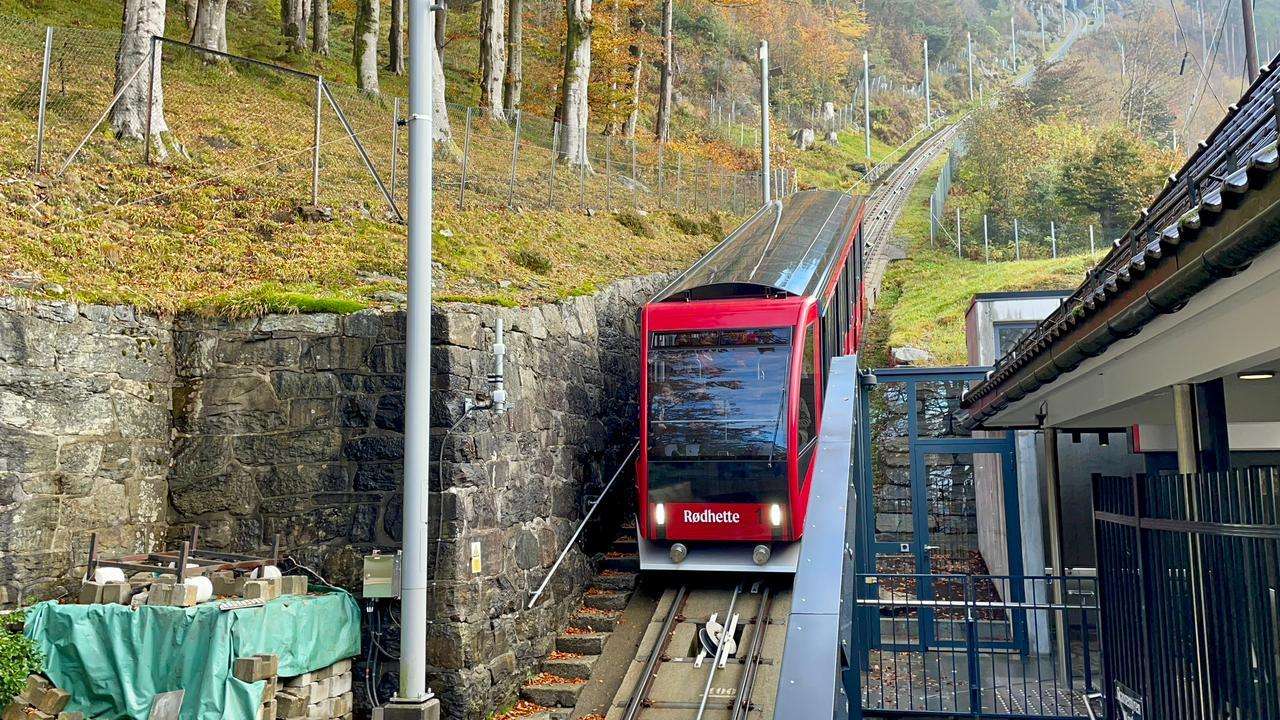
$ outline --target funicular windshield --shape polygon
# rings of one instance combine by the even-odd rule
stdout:
[[[685,502],[740,503],[784,502],[787,497],[787,412],[789,364],[793,331],[791,327],[747,330],[658,333],[652,336],[648,374],[648,490],[650,502],[680,503]]]

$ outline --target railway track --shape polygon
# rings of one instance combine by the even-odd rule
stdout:
[[[926,140],[891,171],[886,179],[868,196],[864,224],[865,286],[869,308],[875,307],[884,273],[892,256],[890,243],[892,230],[903,210],[913,188],[923,172],[950,143],[958,131],[959,124],[953,124],[941,130]]]
[[[633,661],[607,714],[607,720],[767,720],[773,716],[773,704],[790,603],[790,578],[741,579],[731,586],[705,578],[667,590],[659,601]],[[734,640],[716,645],[704,642],[706,628],[713,619],[724,628],[720,636]]]

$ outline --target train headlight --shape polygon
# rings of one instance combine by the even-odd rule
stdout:
[[[655,521],[657,525],[661,526],[665,525],[666,517],[665,507],[663,503],[658,503],[655,507],[654,513]]]
[[[771,504],[769,511],[769,516],[771,524],[775,527],[781,526],[783,517],[780,505],[776,504]]]

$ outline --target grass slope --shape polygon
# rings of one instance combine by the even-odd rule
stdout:
[[[906,259],[891,263],[886,274],[875,317],[869,327],[866,353],[870,361],[885,364],[889,348],[907,346],[916,347],[930,352],[939,366],[968,364],[963,319],[973,296],[981,292],[1074,288],[1094,261],[1088,254],[1057,258],[991,263],[958,258],[944,250],[929,247],[929,199],[943,163],[942,158],[925,172],[913,190],[894,232],[908,240],[909,252]]]

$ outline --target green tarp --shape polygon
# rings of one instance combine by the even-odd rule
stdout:
[[[70,692],[73,699],[68,709],[84,712],[87,717],[146,719],[156,693],[185,689],[180,720],[253,720],[262,699],[263,682],[244,683],[231,676],[234,659],[259,654],[278,654],[281,677],[303,674],[360,654],[360,614],[354,599],[342,591],[322,595],[281,597],[258,607],[222,612],[214,601],[191,608],[144,606],[135,611],[124,605],[61,605],[54,601],[41,602],[28,612],[25,631],[44,655],[46,673],[57,686]]]

